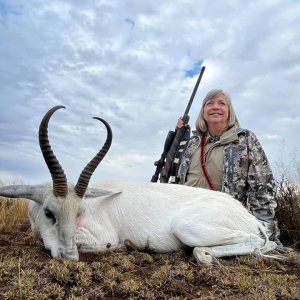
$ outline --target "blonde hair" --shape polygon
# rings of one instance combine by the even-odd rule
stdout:
[[[203,101],[202,104],[198,117],[195,124],[196,128],[197,131],[202,132],[207,132],[208,128],[207,127],[206,121],[204,119],[204,107],[207,101],[212,99],[216,97],[216,96],[223,95],[225,98],[228,104],[229,109],[228,128],[230,128],[236,125],[238,128],[239,126],[239,122],[236,115],[232,104],[230,95],[222,90],[223,89],[214,89],[210,91],[209,91]]]

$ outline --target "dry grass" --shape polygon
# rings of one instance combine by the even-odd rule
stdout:
[[[291,246],[296,249],[300,249],[300,153],[296,151],[292,154],[290,164],[288,165],[281,163],[278,164],[279,174],[281,174],[281,180],[278,185],[278,189],[276,197],[277,203],[278,205],[276,213],[281,234],[280,238],[284,245]]]
[[[19,227],[28,222],[28,205],[29,201],[25,199],[13,199],[5,198],[0,196],[0,233],[11,233],[17,231]]]
[[[295,187],[291,186],[286,187],[281,187],[280,193],[277,197],[278,208],[277,211],[277,217],[279,226],[281,233],[281,241],[286,245],[292,246],[294,248],[300,249],[300,193],[297,196]]]
[[[16,235],[0,235],[0,299],[14,300],[23,299],[64,299],[68,300],[75,299],[195,299],[243,299],[247,300],[288,299],[299,299],[300,261],[300,254],[296,252],[290,253],[286,261],[280,263],[274,260],[258,259],[253,256],[246,256],[221,260],[222,266],[212,268],[196,266],[194,258],[189,253],[182,251],[171,254],[157,254],[134,251],[129,251],[125,253],[81,254],[79,262],[68,261],[53,259],[43,250],[43,243],[33,238],[28,226]]]
[[[289,183],[286,181],[282,181],[279,187],[279,190],[276,197],[278,206],[276,214],[278,221],[279,226],[281,233],[281,241],[286,245],[291,246],[295,248],[300,249],[300,191],[298,186],[294,184]]]

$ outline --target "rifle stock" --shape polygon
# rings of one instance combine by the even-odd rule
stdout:
[[[185,132],[187,129],[185,125],[184,127],[176,129],[175,136],[172,144],[169,151],[167,153],[165,159],[165,163],[161,171],[160,178],[160,182],[163,183],[168,183],[169,181],[171,171],[172,163],[176,154],[179,145]],[[189,115],[184,115],[183,118],[184,124],[188,124],[189,119]]]
[[[157,182],[162,169],[165,163],[166,154],[167,154],[171,147],[175,137],[175,132],[173,131],[169,131],[165,141],[163,153],[161,155],[160,159],[153,164],[156,166],[156,170],[153,176],[152,177],[151,182]]]
[[[152,177],[151,182],[157,182],[159,177],[161,183],[168,183],[171,175],[176,175],[170,173],[175,173],[176,168],[173,167],[174,159],[179,148],[181,143],[185,145],[182,141],[184,140],[186,144],[189,137],[190,131],[188,124],[189,120],[188,114],[196,93],[204,72],[206,68],[203,66],[199,75],[191,96],[183,116],[183,120],[184,126],[181,128],[176,128],[175,132],[170,130],[166,139],[163,152],[160,159],[153,164],[157,167],[155,173]],[[177,183],[176,180],[172,180],[172,183]]]

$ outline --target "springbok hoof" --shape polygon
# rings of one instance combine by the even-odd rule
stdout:
[[[221,265],[218,259],[213,256],[209,251],[208,249],[198,248],[200,247],[195,247],[193,251],[193,254],[199,266],[219,266]]]

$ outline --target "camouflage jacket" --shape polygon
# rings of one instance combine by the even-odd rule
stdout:
[[[238,128],[237,133],[238,139],[225,145],[224,146],[223,176],[222,183],[222,191],[231,195],[249,209],[251,213],[259,219],[262,224],[266,226],[270,239],[276,241],[280,246],[279,235],[279,231],[275,215],[275,209],[277,205],[275,198],[275,190],[276,184],[270,167],[267,158],[261,145],[254,133],[245,129]],[[200,145],[201,135],[199,132],[194,132],[195,135],[191,137],[182,157],[178,172],[179,184],[185,184],[187,172],[190,164],[192,155]]]

